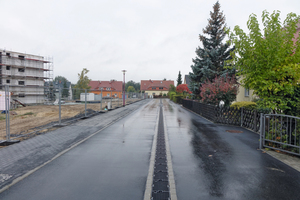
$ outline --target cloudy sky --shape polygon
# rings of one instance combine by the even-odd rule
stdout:
[[[142,80],[160,80],[164,78],[176,80],[180,70],[183,75],[191,71],[192,58],[194,58],[197,46],[201,45],[198,36],[206,25],[212,7],[216,0],[46,0],[0,0],[1,23],[0,28],[0,48],[30,54],[53,57],[54,71],[54,76],[63,76],[73,83],[77,83],[78,75],[84,67],[91,71],[87,75],[93,80],[109,80],[114,79],[119,80],[123,79],[121,70],[127,70],[126,81],[131,80],[138,82]],[[250,14],[254,13],[260,17],[264,9],[272,13],[275,9],[281,11],[281,20],[285,19],[287,13],[293,12],[300,15],[300,0],[220,0],[221,9],[226,17],[226,24],[232,28],[237,24],[246,31],[246,23]]]

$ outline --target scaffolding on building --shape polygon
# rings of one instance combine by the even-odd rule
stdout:
[[[45,93],[46,91],[50,91],[50,84],[45,84],[53,81],[53,57],[46,57],[35,55],[4,50],[0,49],[0,91],[4,85],[9,85],[12,93],[12,99],[17,99],[17,100],[26,104],[37,104],[44,103],[48,101],[47,96]]]

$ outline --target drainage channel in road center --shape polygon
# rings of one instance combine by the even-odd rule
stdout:
[[[144,196],[144,200],[177,200],[176,189],[170,150],[166,125],[164,122],[163,111],[163,106],[161,98],[160,100],[159,109],[157,110],[159,114],[157,118],[155,132],[152,147],[149,168]]]
[[[154,168],[153,176],[152,195],[152,200],[166,200],[170,199],[169,185],[168,174],[168,167],[166,150],[166,146],[164,130],[164,125],[163,118],[162,107],[160,107],[158,129],[157,137],[156,150]]]

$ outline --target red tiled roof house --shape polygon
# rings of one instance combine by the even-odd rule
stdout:
[[[159,95],[167,94],[169,90],[170,86],[170,85],[174,85],[174,81],[170,80],[169,81],[157,80],[153,80],[149,79],[151,80],[141,80],[140,90],[142,91],[146,91],[144,92],[149,94],[148,95],[158,96]]]
[[[113,80],[109,81],[90,81],[89,86],[91,86],[91,93],[98,94],[98,95],[101,94],[101,88],[102,90],[102,96],[105,97],[111,97],[111,96],[115,98],[122,98],[122,86],[123,82],[122,81],[118,81]]]

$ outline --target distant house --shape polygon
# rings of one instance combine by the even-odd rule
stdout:
[[[162,80],[153,80],[149,79],[151,80],[141,80],[141,83],[140,90],[145,92],[146,93],[151,96],[151,95],[155,96],[167,94],[169,90],[170,86],[170,85],[174,85],[174,81],[170,80],[166,81]]]
[[[105,97],[122,98],[122,88],[123,82],[121,81],[112,80],[110,81],[90,81],[89,85],[91,88],[91,93],[97,94],[101,94],[101,89],[102,91],[102,95],[103,99]]]
[[[258,97],[255,95],[254,94],[254,90],[252,90],[245,88],[244,87],[240,85],[238,89],[237,95],[236,98],[236,102],[247,101],[252,101]]]
[[[184,84],[187,84],[188,87],[190,84],[190,79],[189,75],[185,75],[184,80]]]

